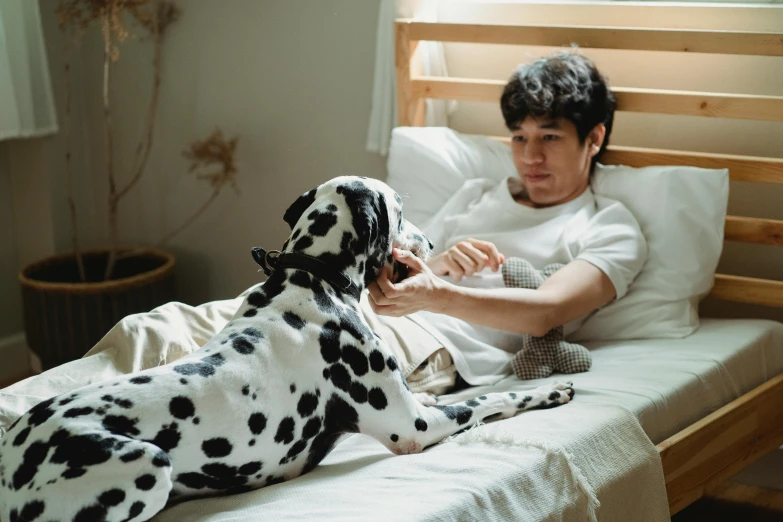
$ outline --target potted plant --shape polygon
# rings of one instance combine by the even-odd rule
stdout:
[[[195,141],[183,154],[191,161],[190,172],[199,171],[198,178],[208,181],[212,188],[211,196],[178,226],[152,245],[129,247],[120,246],[118,215],[123,199],[138,183],[145,172],[152,145],[162,76],[161,71],[164,39],[168,28],[180,17],[180,10],[171,2],[152,0],[61,0],[57,8],[64,40],[66,95],[63,128],[66,149],[64,170],[66,178],[68,206],[72,232],[72,251],[48,257],[23,267],[20,273],[23,302],[24,327],[28,346],[40,357],[42,369],[48,369],[83,355],[126,315],[147,311],[174,299],[174,256],[160,248],[204,213],[226,185],[231,184],[236,191],[235,177],[237,173],[235,158],[237,139],[226,139],[218,128],[207,139]],[[105,161],[104,167],[108,182],[108,246],[84,251],[80,245],[72,186],[70,127],[71,110],[70,47],[93,23],[100,26],[103,43],[103,109]],[[130,175],[122,176],[113,160],[112,107],[109,92],[112,66],[119,58],[118,44],[131,36],[124,26],[128,18],[148,33],[154,45],[154,56],[152,62],[154,80],[142,136],[136,149],[135,167]]]

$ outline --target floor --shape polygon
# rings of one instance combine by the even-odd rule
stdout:
[[[766,489],[732,482],[727,482],[704,498],[696,502],[671,518],[673,522],[783,522],[783,491]],[[7,382],[0,382],[0,389],[10,385],[28,376],[23,376],[19,379]]]

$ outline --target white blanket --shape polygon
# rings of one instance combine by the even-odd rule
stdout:
[[[662,470],[657,452],[632,413],[620,406],[580,403],[578,384],[576,399],[568,405],[548,410],[527,412],[507,420],[476,427],[418,455],[395,456],[371,438],[356,434],[344,440],[313,472],[289,482],[238,495],[200,499],[171,506],[153,519],[159,522],[187,520],[369,520],[551,520],[650,521],[669,520]],[[210,303],[195,308],[172,302],[147,314],[138,314],[124,319],[83,358],[21,382],[0,392],[0,432],[37,402],[86,384],[173,361],[198,348],[224,326],[241,302],[240,298]],[[534,387],[518,381],[504,381],[504,389],[520,391]],[[447,398],[452,402],[477,394],[469,389]]]

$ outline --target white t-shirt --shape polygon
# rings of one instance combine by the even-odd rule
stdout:
[[[566,264],[576,259],[587,261],[603,271],[614,285],[617,299],[622,297],[646,260],[646,242],[635,217],[620,202],[596,195],[589,188],[576,199],[560,205],[543,208],[534,208],[515,202],[508,185],[519,182],[510,177],[499,184],[495,181],[480,179],[468,180],[423,229],[435,246],[433,254],[441,253],[458,242],[471,237],[492,242],[505,257],[522,257],[539,270],[552,263]],[[453,357],[457,370],[467,382],[474,385],[493,384],[511,373],[511,358],[522,347],[520,335],[475,324],[444,315],[427,312],[420,312],[408,316],[442,342]],[[504,288],[501,271],[494,272],[488,267],[482,271],[457,283],[447,276],[443,278],[460,286],[480,288]],[[563,325],[566,336],[575,330],[585,321],[586,317]]]

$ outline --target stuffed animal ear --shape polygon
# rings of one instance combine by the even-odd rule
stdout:
[[[308,207],[314,202],[315,198],[316,189],[314,188],[300,196],[286,211],[283,218],[292,230],[296,223]]]

